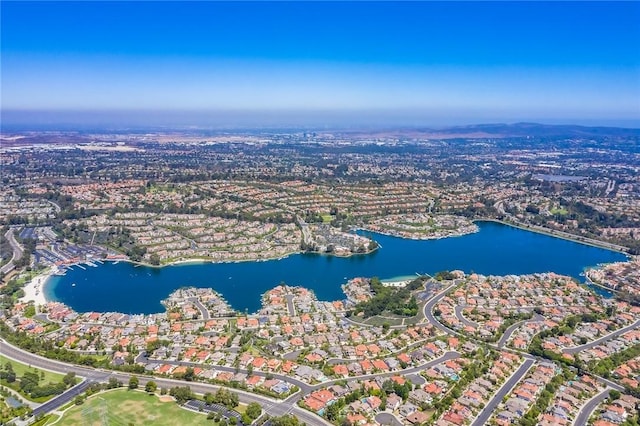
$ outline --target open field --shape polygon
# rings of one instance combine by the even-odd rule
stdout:
[[[101,393],[88,399],[81,405],[70,408],[56,425],[102,425],[105,418],[110,425],[124,425],[133,424],[137,425],[152,424],[157,426],[192,425],[210,425],[214,424],[211,420],[207,420],[205,414],[200,414],[183,409],[173,402],[161,402],[157,396],[138,391],[131,391],[123,389]]]
[[[64,375],[48,371],[35,368],[18,362],[0,355],[0,365],[3,370],[8,361],[10,362],[17,377],[23,376],[25,372],[31,371],[32,372],[36,372],[40,376],[44,371],[44,378],[40,383],[46,383],[50,382],[57,383],[63,379]]]

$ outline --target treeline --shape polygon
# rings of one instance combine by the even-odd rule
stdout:
[[[610,357],[605,358],[595,361],[591,366],[592,371],[596,374],[609,379],[613,370],[624,363],[636,357],[640,356],[640,344],[637,344],[622,351],[613,353]]]
[[[585,367],[578,357],[573,360],[564,357],[559,353],[542,348],[542,343],[547,337],[567,335],[573,333],[577,325],[582,322],[595,322],[600,319],[598,315],[587,313],[585,314],[569,316],[560,324],[550,329],[544,330],[537,334],[532,340],[529,346],[529,353],[535,356],[542,357],[565,364],[577,367],[581,372]]]
[[[566,382],[574,378],[576,374],[564,367],[563,373],[553,377],[549,383],[547,383],[533,405],[520,420],[518,424],[521,426],[534,426],[538,424],[538,418],[540,414],[546,412],[547,409],[554,396],[560,387]]]
[[[23,284],[21,284],[14,278],[9,281],[6,285],[0,287],[0,308],[11,308],[16,300],[24,296]]]
[[[417,315],[418,309],[418,305],[416,299],[411,293],[416,290],[422,288],[424,280],[423,278],[418,278],[412,281],[403,288],[391,287],[385,287],[378,277],[373,277],[370,282],[370,286],[374,296],[367,301],[361,302],[356,305],[352,314],[358,315],[362,312],[365,318],[377,315],[387,311],[397,315],[409,317]]]
[[[31,336],[23,331],[12,331],[4,322],[0,322],[0,335],[8,342],[17,346],[26,351],[43,356],[47,358],[54,359],[65,362],[89,366],[96,368],[104,368],[109,367],[107,360],[101,361],[94,357],[80,354],[55,346],[53,342],[43,339]]]
[[[32,399],[44,398],[63,393],[68,388],[74,386],[77,382],[76,374],[71,372],[66,374],[60,382],[56,383],[42,383],[43,376],[34,371],[27,371],[22,376],[18,377],[13,369],[11,362],[7,362],[0,373],[0,379],[3,384],[24,395],[28,395]]]

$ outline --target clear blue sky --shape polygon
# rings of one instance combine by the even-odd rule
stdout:
[[[605,123],[640,123],[640,2],[491,2],[407,2],[403,3],[367,2],[233,2],[158,2],[15,2],[1,1],[2,110],[92,111],[103,110],[239,111],[265,111],[272,114],[309,111],[349,111],[354,114],[389,112],[389,117],[409,117],[417,124],[534,120]]]

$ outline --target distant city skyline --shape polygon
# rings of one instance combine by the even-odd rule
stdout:
[[[232,2],[2,2],[2,57],[1,98],[3,123],[67,123],[142,124],[146,122],[188,126],[255,125],[444,125],[489,122],[535,121],[601,125],[640,126],[640,2],[414,2],[398,3],[376,2]]]

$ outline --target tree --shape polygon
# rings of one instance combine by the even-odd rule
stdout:
[[[301,423],[297,418],[292,415],[283,415],[285,416],[277,417],[273,417],[269,420],[273,426],[297,426],[301,425]]]
[[[63,379],[63,383],[69,387],[70,387],[76,384],[77,382],[77,380],[74,372],[70,372],[66,374]]]
[[[253,402],[247,405],[246,414],[253,420],[257,419],[261,415],[262,411],[261,405],[255,402]]]
[[[149,381],[146,383],[145,390],[148,393],[155,393],[157,389],[157,384],[153,381]]]
[[[326,416],[329,421],[333,421],[337,420],[340,414],[340,407],[335,403],[327,407],[326,412]]]
[[[129,389],[137,389],[139,384],[139,381],[137,377],[135,376],[131,376],[130,380],[128,385]]]
[[[170,389],[169,394],[174,397],[179,404],[183,404],[194,397],[192,392],[189,386],[182,387],[174,387]]]

